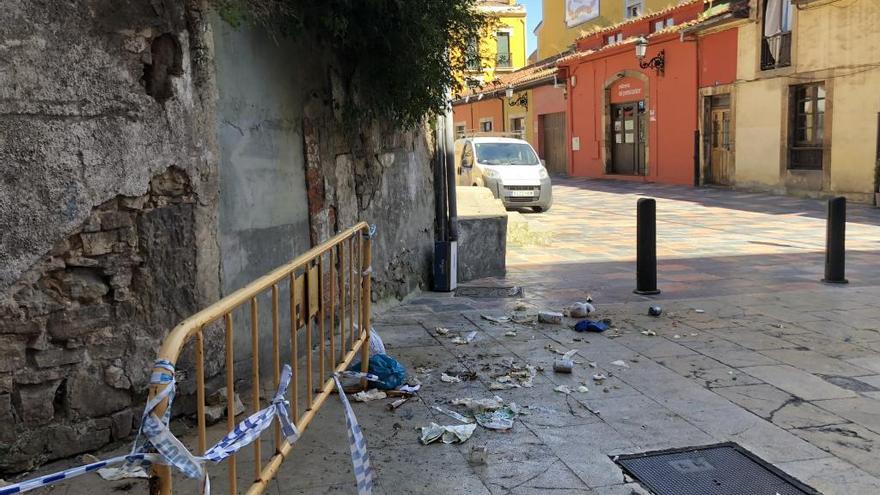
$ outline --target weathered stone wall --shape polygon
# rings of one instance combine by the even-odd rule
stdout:
[[[0,425],[0,471],[19,471],[48,460],[90,450],[130,433],[133,408],[145,398],[147,374],[160,340],[179,320],[218,296],[216,225],[217,185],[213,125],[211,73],[205,70],[203,57],[211,52],[196,9],[186,10],[182,2],[138,0],[83,0],[64,2],[0,1]]]

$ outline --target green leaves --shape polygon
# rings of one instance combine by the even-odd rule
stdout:
[[[459,54],[466,53],[469,40],[479,36],[490,21],[486,15],[477,12],[473,0],[215,0],[214,4],[223,19],[235,27],[245,23],[261,25],[277,36],[308,36],[331,51],[335,57],[327,63],[336,67],[349,91],[342,113],[350,125],[367,118],[388,121],[400,129],[419,124],[428,113],[445,111],[447,86],[455,92],[461,89],[457,75],[466,71],[467,59]]]

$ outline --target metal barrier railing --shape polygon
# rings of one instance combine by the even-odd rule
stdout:
[[[261,409],[259,299],[271,294],[272,330],[272,363],[274,386],[278,389],[281,372],[281,289],[289,288],[289,336],[292,377],[290,387],[290,415],[299,431],[304,431],[335,387],[329,371],[340,372],[348,368],[357,355],[361,354],[362,372],[368,369],[371,298],[371,229],[367,223],[361,222],[183,321],[168,334],[160,349],[158,359],[176,364],[186,344],[193,341],[195,374],[198,456],[205,453],[207,442],[205,375],[205,331],[212,324],[223,322],[225,351],[227,432],[235,427],[234,337],[236,329],[233,313],[240,308],[249,310],[251,350],[251,399],[253,412]],[[255,479],[246,493],[256,495],[264,491],[292,449],[292,445],[283,439],[277,418],[274,424],[274,454],[262,465],[262,442],[258,437],[253,444]],[[171,465],[155,464],[150,492],[162,495],[170,495],[172,491]],[[238,494],[236,460],[234,455],[228,458],[229,493]],[[312,388],[315,372],[313,336],[317,332],[317,365],[320,388]],[[300,371],[305,372],[305,409],[300,409]],[[153,399],[171,384],[155,384],[150,387],[149,399]],[[167,398],[153,410],[158,417],[164,414],[168,404]],[[300,353],[299,342],[301,333],[305,334],[305,351]],[[304,370],[300,370],[301,354],[305,354]]]

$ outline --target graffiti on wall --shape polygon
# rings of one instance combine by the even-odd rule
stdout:
[[[567,27],[571,27],[595,18],[599,15],[599,0],[566,0],[566,12],[565,14]]]

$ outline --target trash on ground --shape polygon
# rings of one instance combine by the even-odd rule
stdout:
[[[395,389],[404,383],[406,376],[405,368],[397,361],[386,354],[378,354],[380,355],[371,356],[369,360],[368,372],[378,377],[378,381],[369,381],[376,387],[383,390],[390,390]],[[349,367],[349,371],[361,371],[361,363],[358,362]]]
[[[565,394],[567,395],[572,393],[572,391],[568,386],[564,385],[560,385],[556,387],[555,386],[554,391]]]
[[[537,315],[520,315],[514,314],[509,320],[515,323],[525,325],[534,325],[537,321]]]
[[[567,310],[568,316],[574,318],[583,318],[596,311],[595,307],[588,302],[574,302]]]
[[[651,316],[657,317],[661,315],[662,313],[662,308],[659,306],[651,306],[649,309],[648,314]]]
[[[463,423],[472,423],[475,421],[472,419],[464,416],[454,411],[437,406],[433,406],[433,409],[437,410],[437,411],[449,416]]]
[[[600,384],[607,378],[604,374],[598,373],[599,374],[594,374],[592,377],[593,380]]]
[[[657,336],[657,334],[655,331],[651,330],[645,330],[640,332],[642,335],[651,336]]]
[[[621,360],[615,360],[617,361],[613,361],[609,364],[616,366],[625,368],[629,368],[630,367],[625,361]]]
[[[487,464],[488,456],[488,450],[487,445],[476,445],[471,448],[468,460],[471,464],[478,465],[483,465]]]
[[[508,316],[495,317],[489,315],[481,314],[481,318],[494,323],[505,323],[510,321],[512,319]]]
[[[398,390],[402,392],[410,394],[414,394],[420,390],[421,386],[421,384],[411,385],[406,385],[400,386]]]
[[[538,314],[538,321],[542,323],[557,324],[561,324],[562,322],[563,314],[558,312],[548,311],[540,311]]]
[[[485,428],[495,430],[506,430],[512,428],[517,414],[516,408],[511,405],[505,405],[493,411],[487,411],[476,415],[475,418],[477,423]]]
[[[577,390],[581,393],[587,393],[589,392],[589,388],[584,385],[580,385]]]
[[[115,481],[124,479],[141,478],[150,478],[150,474],[145,470],[143,466],[129,465],[125,464],[119,467],[106,467],[97,470],[97,474],[103,479],[109,481]]]
[[[587,319],[579,322],[574,326],[574,330],[578,332],[602,332],[606,331],[609,327],[606,323],[599,321],[593,321]]]
[[[392,411],[395,410],[401,406],[408,401],[412,397],[405,397],[400,399],[399,399],[387,404],[387,408]]]
[[[451,343],[459,345],[465,345],[469,343],[466,340],[459,336],[454,336],[450,341]]]
[[[517,379],[522,387],[529,388],[533,387],[533,379],[536,375],[537,371],[536,367],[527,364],[524,369],[516,365],[512,365],[509,375],[512,377]]]
[[[561,373],[568,373],[568,374],[572,373],[573,366],[573,362],[569,359],[561,358],[563,359],[558,359],[554,360],[554,364],[553,366],[554,372]]]
[[[505,333],[504,336],[513,337],[517,336],[517,332],[515,331],[509,331]]]
[[[518,301],[515,305],[515,311],[524,311],[528,309],[528,305],[522,301]]]
[[[577,349],[573,349],[568,351],[563,354],[563,359],[566,359],[571,360],[573,357],[578,351]]]
[[[445,444],[462,443],[468,440],[472,435],[476,428],[477,424],[449,425],[442,426],[432,422],[429,426],[421,427],[420,441],[423,445],[427,445],[440,439]]]
[[[673,339],[679,339],[682,337],[678,334],[674,334],[673,337]]]
[[[519,384],[511,382],[501,382],[495,381],[489,384],[489,390],[506,390],[516,388],[520,388]]]
[[[437,327],[436,326],[435,331],[438,335],[446,335],[449,333],[449,329],[444,327]]]
[[[430,374],[433,370],[433,368],[421,367],[416,367],[414,371],[418,374]]]
[[[445,373],[442,373],[440,379],[442,382],[449,383],[461,383],[462,380],[457,376],[452,376]]]
[[[695,309],[694,312],[700,314],[705,313],[705,310],[701,309]]]
[[[589,362],[588,365],[591,368],[595,368],[597,367],[597,363],[593,362]]]
[[[460,405],[465,407],[475,413],[498,409],[504,405],[503,399],[497,396],[490,399],[482,399],[462,398],[454,399],[452,402],[453,405]]]
[[[370,389],[370,390],[358,392],[351,395],[352,399],[357,402],[368,402],[374,400],[386,399],[387,395],[386,393],[377,389]]]
[[[226,417],[227,411],[227,387],[221,387],[206,399],[205,416],[207,424],[212,424],[217,422]],[[237,416],[245,411],[245,407],[238,393],[234,393],[233,400],[233,410],[234,416]]]

